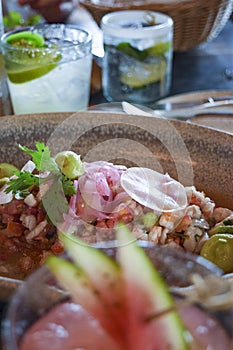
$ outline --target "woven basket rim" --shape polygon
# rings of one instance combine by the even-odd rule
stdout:
[[[100,24],[102,17],[107,13],[124,10],[145,10],[163,13],[171,17],[174,22],[174,51],[184,51],[194,47],[214,37],[224,26],[233,9],[233,0],[175,0],[164,2],[163,0],[151,1],[146,3],[142,0],[138,3],[130,4],[119,0],[117,6],[95,3],[91,0],[79,0],[81,5],[89,11],[97,23]]]
[[[127,4],[121,2],[110,5],[102,4],[101,3],[97,4],[92,2],[94,1],[90,0],[79,0],[80,3],[86,6],[92,7],[101,10],[109,10],[111,11],[117,9],[121,9],[138,8],[142,7],[144,8],[148,6],[159,6],[163,8],[171,9],[172,6],[177,8],[177,10],[181,10],[185,8],[197,8],[198,6],[205,7],[211,7],[212,2],[213,3],[217,3],[215,2],[218,1],[219,4],[226,3],[226,1],[233,2],[233,0],[212,0],[205,1],[201,0],[171,0],[167,2],[162,1],[164,0],[153,1],[145,3],[145,1],[141,0],[140,3]]]

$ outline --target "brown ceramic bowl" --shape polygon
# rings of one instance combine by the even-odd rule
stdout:
[[[233,209],[232,195],[233,191],[233,169],[232,165],[233,155],[233,135],[197,125],[179,121],[170,121],[163,119],[108,113],[90,111],[73,114],[67,113],[24,115],[0,117],[0,137],[1,153],[0,162],[8,162],[20,166],[24,164],[26,159],[25,154],[18,149],[18,143],[34,149],[37,141],[46,142],[54,154],[60,151],[72,149],[79,153],[85,161],[104,160],[120,164],[148,167],[161,172],[167,172],[186,186],[195,185],[198,190],[202,190],[219,205]]]
[[[30,148],[35,148],[35,143],[39,141],[47,143],[54,154],[59,151],[71,149],[82,155],[82,159],[86,161],[104,160],[127,165],[146,166],[158,171],[167,172],[186,186],[195,185],[198,190],[202,190],[220,206],[224,206],[233,209],[233,198],[232,194],[233,186],[233,169],[232,165],[233,157],[233,136],[216,130],[185,122],[156,118],[133,116],[117,113],[90,112],[68,113],[57,113],[13,116],[0,118],[0,141],[1,151],[0,162],[8,162],[20,166],[24,164],[26,159],[25,154],[18,149],[18,144],[25,145]]]

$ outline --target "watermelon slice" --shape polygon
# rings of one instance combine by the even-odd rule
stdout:
[[[188,349],[187,341],[185,337],[185,330],[178,314],[175,310],[173,300],[166,284],[147,256],[143,249],[138,246],[135,240],[126,226],[122,224],[118,224],[117,229],[117,237],[119,245],[117,252],[117,258],[122,268],[123,277],[126,282],[125,289],[128,311],[128,344],[127,349],[130,350],[148,350],[161,350],[166,349],[179,350]]]
[[[183,350],[188,349],[187,334],[178,314],[174,309],[173,300],[165,283],[144,252],[137,244],[126,226],[117,225],[117,235],[119,242],[119,246],[117,250],[117,261],[113,260],[101,251],[85,244],[78,239],[64,235],[60,237],[64,244],[67,251],[75,262],[66,261],[60,257],[48,257],[47,265],[55,275],[65,289],[69,290],[72,298],[98,320],[107,333],[114,339],[122,350]]]
[[[80,305],[95,318],[98,320],[101,325],[115,342],[120,345],[120,348],[124,349],[124,320],[121,315],[125,313],[120,306],[118,312],[118,303],[112,302],[112,305],[108,304],[108,300],[105,300],[104,295],[102,295],[103,286],[100,288],[94,284],[90,277],[86,273],[85,271],[78,267],[73,263],[65,260],[60,257],[51,256],[47,259],[46,264],[56,277],[62,287],[69,292],[73,301]],[[111,290],[112,288],[106,279],[104,283],[106,288],[105,293],[108,292],[109,296],[114,295]],[[116,262],[111,275],[115,273],[114,268],[118,267]],[[102,254],[105,259],[105,254]],[[122,303],[124,300],[122,297]],[[101,255],[100,259],[102,259]]]

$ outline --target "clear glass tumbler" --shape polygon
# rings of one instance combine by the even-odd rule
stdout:
[[[71,25],[59,24],[41,24],[41,25],[22,28],[14,31],[8,32],[2,36],[1,40],[2,48],[2,54],[4,59],[9,87],[14,113],[19,114],[50,112],[73,112],[86,109],[89,102],[91,69],[92,67],[92,38],[90,33]],[[33,34],[36,34],[36,43],[30,41]],[[38,36],[40,39],[38,44]]]
[[[106,99],[110,102],[126,101],[152,107],[156,100],[168,94],[170,89],[172,69],[173,43],[173,20],[168,16],[164,14],[148,11],[129,10],[114,12],[106,15],[102,18],[101,25],[103,32],[105,54],[103,60],[103,92]]]

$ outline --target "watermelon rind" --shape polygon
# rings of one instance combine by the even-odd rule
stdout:
[[[159,350],[171,349],[174,350],[184,350],[189,349],[188,338],[188,333],[185,328],[177,311],[174,307],[174,302],[167,285],[148,257],[145,252],[138,244],[126,225],[119,223],[116,228],[116,234],[118,242],[117,259],[122,268],[123,277],[126,284],[126,296],[129,315],[128,324],[129,333],[128,346],[128,350],[135,349],[155,349],[151,344],[156,344]],[[164,315],[160,317],[156,317],[156,315]],[[168,312],[165,310],[173,310]]]

